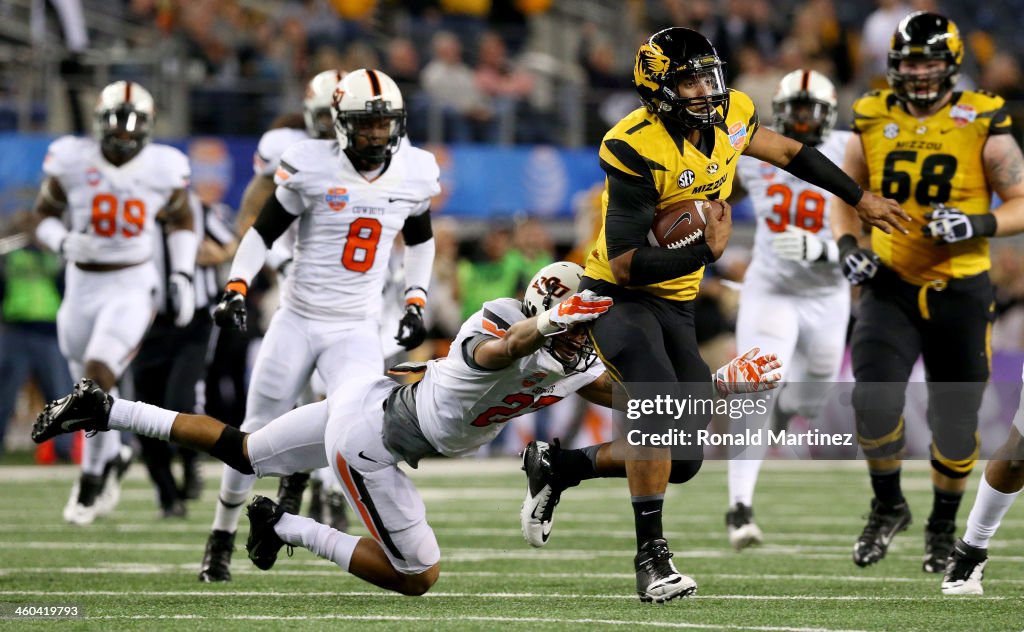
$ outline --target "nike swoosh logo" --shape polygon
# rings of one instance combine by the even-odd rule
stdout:
[[[402,202],[418,203],[420,200],[407,199],[401,198],[392,198],[388,198],[389,203],[393,203],[401,201]]]
[[[957,128],[946,128],[948,129],[944,129],[940,130],[940,134],[942,134],[943,135],[955,130]]]
[[[359,457],[365,460],[375,463],[380,463],[380,462],[376,460],[366,456],[363,452],[364,451],[360,451],[358,454]]]
[[[660,513],[660,510],[654,510],[652,511],[643,511],[641,512],[641,516],[645,516],[652,515],[658,513]]]
[[[734,154],[725,160],[725,164],[728,165],[729,165],[734,158],[738,155],[738,153],[734,153]]]
[[[683,212],[677,219],[664,234],[663,239],[667,237],[677,227],[684,221],[688,223],[692,221],[692,216],[690,212]]]

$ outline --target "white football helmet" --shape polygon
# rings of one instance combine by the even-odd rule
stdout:
[[[523,304],[523,312],[527,317],[531,317],[549,309],[578,291],[584,270],[576,263],[562,261],[547,265],[537,272],[531,280],[524,293]],[[596,354],[586,328],[577,326],[563,333],[548,337],[543,348],[553,357],[563,365],[567,372],[581,372],[586,370],[596,361]]]
[[[149,141],[154,115],[154,101],[150,93],[138,83],[122,80],[109,84],[100,93],[94,109],[94,134],[99,142],[105,156],[119,164],[126,162],[138,154]]]
[[[321,72],[308,82],[303,103],[304,107],[304,119],[307,132],[311,138],[329,139],[334,131],[333,119],[331,109],[335,88],[347,72],[341,70],[332,69]]]
[[[814,70],[798,69],[784,76],[778,85],[773,101],[774,127],[779,133],[812,146],[816,146],[825,140],[835,125],[838,112],[837,103],[837,92],[832,82],[822,74]]]
[[[342,149],[372,164],[380,164],[397,151],[400,141],[405,134],[406,116],[402,94],[396,83],[382,71],[370,69],[358,69],[347,74],[338,84],[334,92],[332,107],[336,135]],[[372,134],[372,126],[386,121],[388,128],[387,138]],[[363,136],[364,143],[357,143],[357,136]]]

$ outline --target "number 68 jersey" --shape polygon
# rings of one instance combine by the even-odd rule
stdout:
[[[827,206],[831,194],[792,175],[770,164],[749,156],[741,156],[738,161],[737,177],[751,199],[756,215],[756,227],[752,260],[746,274],[751,280],[760,282],[762,286],[788,293],[812,296],[831,293],[839,289],[846,291],[846,286],[838,266],[828,262],[803,262],[779,259],[770,246],[773,239],[792,226],[807,230],[826,240],[832,239]],[[846,145],[851,136],[850,132],[832,131],[817,148],[827,159],[841,166]]]
[[[417,419],[424,435],[441,454],[452,457],[468,454],[493,439],[511,419],[551,405],[591,383],[605,372],[603,364],[598,360],[585,372],[567,373],[563,366],[543,349],[515,361],[505,369],[489,370],[477,365],[473,358],[476,347],[486,341],[504,337],[513,324],[525,318],[520,301],[508,297],[485,302],[483,308],[466,320],[452,344],[447,358],[429,361],[425,376],[417,387],[416,400]]]
[[[957,208],[968,214],[989,213],[992,195],[981,156],[988,136],[1011,133],[1011,120],[1002,98],[980,90],[953,92],[950,101],[928,117],[918,118],[908,112],[890,89],[866,94],[854,103],[854,131],[860,135],[870,179],[870,190],[899,203],[914,221],[907,236],[897,232],[889,236],[876,227],[872,231],[871,246],[883,263],[896,271],[904,280],[917,285],[978,274],[990,268],[988,239],[973,239],[951,244],[938,244],[923,235],[920,227],[925,225],[924,215],[940,204]]]
[[[133,159],[119,167],[110,164],[103,156],[98,143],[95,139],[64,136],[51,143],[43,163],[43,173],[57,180],[67,197],[71,232],[86,233],[96,240],[93,259],[80,263],[134,264],[150,260],[157,213],[166,206],[173,192],[188,186],[190,171],[188,159],[182,152],[170,146],[152,143],[147,144]]]
[[[317,320],[350,320],[379,319],[382,306],[382,294],[393,242],[408,217],[423,214],[429,210],[432,197],[440,194],[439,169],[433,154],[405,144],[392,156],[384,171],[370,180],[355,169],[336,141],[311,139],[292,144],[285,150],[275,174],[276,196],[288,212],[299,217],[298,235],[295,244],[289,291],[285,299],[288,306],[300,315]]]

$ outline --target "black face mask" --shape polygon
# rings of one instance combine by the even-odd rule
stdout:
[[[364,112],[340,112],[336,124],[345,134],[348,140],[345,152],[353,161],[372,168],[381,165],[396,152],[405,133],[406,115],[404,110],[388,110],[376,107],[376,111]],[[375,134],[364,132],[380,125],[383,121],[389,125],[389,132],[385,140]]]
[[[128,104],[123,104],[119,108],[106,111],[97,115],[96,126],[102,152],[108,159],[117,164],[122,164],[131,160],[142,150],[149,140],[149,119],[147,115],[137,111]]]

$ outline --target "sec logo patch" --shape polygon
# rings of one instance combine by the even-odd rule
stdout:
[[[340,211],[345,208],[349,200],[349,196],[346,188],[330,188],[325,195],[325,202],[333,211]]]
[[[686,188],[692,185],[695,179],[695,175],[693,171],[689,169],[687,169],[680,174],[677,183],[680,188]]]

